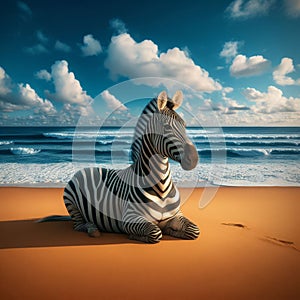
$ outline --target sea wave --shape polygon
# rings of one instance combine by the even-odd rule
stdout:
[[[128,147],[122,147],[122,144],[118,147],[111,147],[110,143],[108,146],[98,147],[72,147],[60,148],[47,146],[39,149],[31,147],[15,147],[4,149],[0,149],[0,154],[4,156],[7,155],[33,155],[42,152],[46,155],[51,155],[52,159],[55,157],[67,155],[68,156],[72,155],[81,156],[96,156],[100,158],[101,156],[106,157],[115,157],[127,159],[131,153],[131,149]],[[254,157],[265,156],[300,155],[300,148],[240,148],[236,147],[230,148],[218,148],[214,147],[202,148],[197,147],[197,151],[200,157],[242,157]],[[47,160],[51,159],[49,156]]]
[[[3,146],[10,145],[14,143],[13,141],[0,141],[0,147]]]
[[[286,140],[300,140],[300,134],[292,134],[288,135],[284,134],[247,134],[249,133],[241,134],[230,134],[226,133],[222,134],[209,134],[211,133],[203,134],[191,134],[187,133],[191,139],[198,141],[196,140],[213,140],[217,139],[222,141],[227,140],[279,140],[277,139]]]
[[[234,154],[232,155],[243,156],[251,157],[256,156],[266,156],[270,155],[272,151],[271,150],[263,149],[230,149],[228,152],[229,156],[230,155]]]
[[[300,142],[291,140],[291,141],[280,140],[276,141],[265,140],[251,141],[244,141],[240,140],[236,141],[220,140],[215,140],[213,141],[196,141],[194,142],[196,146],[209,146],[213,148],[214,147],[218,145],[235,146],[241,146],[262,147],[289,147],[287,146],[292,147],[296,146],[296,147],[300,146]]]
[[[71,130],[36,132],[37,133],[29,132],[17,132],[14,134],[8,133],[0,136],[5,141],[0,141],[0,144],[6,141],[22,140],[45,140],[49,139],[66,140],[98,140],[131,139],[133,138],[134,130],[125,129],[115,130],[102,130],[88,130],[84,131],[80,130],[76,131]],[[295,143],[300,144],[300,135],[298,132],[294,133],[263,133],[255,134],[247,132],[243,133],[222,133],[213,131],[198,129],[187,129],[187,134],[194,142],[206,140],[205,141],[213,142],[216,140],[230,142],[258,142],[256,143],[265,142],[280,142]]]
[[[275,149],[253,149],[232,148],[228,149],[208,149],[198,150],[198,154],[201,156],[210,156],[214,155],[219,156],[221,155],[229,157],[254,157],[259,156],[280,155],[299,155],[300,153],[300,149],[291,149],[287,148]]]
[[[42,150],[38,149],[30,148],[20,147],[16,147],[18,148],[10,148],[11,153],[13,153],[15,155],[33,155],[38,153]]]
[[[43,136],[47,138],[64,139],[69,139],[73,140],[82,139],[93,139],[91,140],[100,139],[107,139],[126,138],[131,138],[134,136],[131,134],[114,134],[112,133],[108,134],[92,132],[91,133],[83,132],[85,133],[67,132],[59,132],[55,133],[43,133]]]

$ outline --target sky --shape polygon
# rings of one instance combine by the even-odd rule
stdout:
[[[184,93],[184,101],[178,112],[190,126],[300,126],[300,0],[266,0],[156,1],[95,1],[42,1],[26,0],[22,1],[5,0],[0,3],[0,126],[31,126],[110,125],[132,124],[147,102],[163,90],[167,91],[170,99],[179,88]]]

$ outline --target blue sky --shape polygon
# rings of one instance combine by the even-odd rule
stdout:
[[[5,0],[1,2],[0,17],[0,125],[75,125],[79,122],[88,125],[97,125],[104,122],[108,124],[122,124],[134,119],[146,102],[137,100],[151,98],[165,88],[171,97],[177,89],[182,89],[185,97],[184,102],[179,111],[189,125],[259,126],[300,126],[300,42],[299,38],[300,18],[300,0],[264,0],[194,1],[57,1],[19,1]]]

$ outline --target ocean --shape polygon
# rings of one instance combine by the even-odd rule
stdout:
[[[300,186],[300,127],[237,127],[209,128],[189,127],[186,132],[196,146],[199,154],[199,163],[193,171],[183,171],[178,163],[171,161],[172,172],[174,181],[180,186]],[[18,185],[25,186],[29,185],[44,186],[64,186],[67,182],[78,169],[88,166],[100,166],[108,168],[125,168],[131,163],[130,150],[134,128],[104,127],[100,129],[91,127],[0,127],[0,185]]]

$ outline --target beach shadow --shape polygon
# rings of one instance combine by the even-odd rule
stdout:
[[[23,248],[46,247],[75,246],[107,245],[114,244],[139,244],[139,241],[129,240],[126,234],[106,233],[102,233],[101,238],[91,238],[85,233],[73,231],[72,222],[64,221],[56,222],[36,223],[36,219],[32,219],[30,220],[25,220],[3,221],[0,222],[0,249]]]

